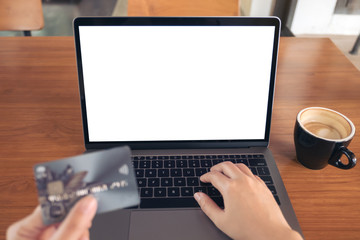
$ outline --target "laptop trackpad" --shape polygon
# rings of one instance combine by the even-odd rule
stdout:
[[[174,240],[193,239],[206,239],[208,240],[230,239],[219,230],[216,227],[201,210],[160,210],[154,211],[150,210],[148,211],[132,211],[131,216],[129,238],[131,240],[149,239],[166,240],[170,239]]]

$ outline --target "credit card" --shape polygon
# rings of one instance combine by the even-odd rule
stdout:
[[[90,194],[94,196],[98,202],[97,214],[134,206],[140,203],[136,180],[130,157],[131,152],[128,146],[103,150],[50,162],[41,163],[34,166],[34,172],[38,194],[38,199],[42,209],[42,213],[43,221],[45,225],[61,222],[66,216],[75,203],[83,197]]]

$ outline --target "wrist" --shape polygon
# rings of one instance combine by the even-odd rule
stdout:
[[[281,237],[277,239],[296,240],[303,240],[302,236],[296,231],[292,229],[288,229],[288,231],[285,231]]]
[[[292,230],[293,234],[293,238],[291,239],[298,240],[303,240],[303,238],[300,234],[300,233],[294,230]]]
[[[270,240],[303,240],[302,236],[299,233],[288,226],[284,228],[280,227],[281,228],[273,228],[273,231],[269,233],[271,234],[266,235],[269,236],[263,239],[266,240],[272,239]],[[272,237],[269,237],[270,236]]]

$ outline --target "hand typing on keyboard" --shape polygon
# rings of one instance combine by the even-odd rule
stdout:
[[[297,240],[302,238],[296,231],[292,230],[282,214],[282,213],[272,194],[264,182],[257,176],[255,176],[249,168],[243,164],[234,164],[228,161],[213,166],[210,171],[200,177],[200,180],[205,183],[210,183],[221,193],[224,203],[224,209],[221,209],[209,196],[202,192],[197,192],[194,196],[204,213],[213,221],[216,226],[231,238],[245,240],[276,239]]]

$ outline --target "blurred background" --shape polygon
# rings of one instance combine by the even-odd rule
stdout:
[[[349,53],[353,48],[356,41],[360,33],[360,0],[37,0],[41,1],[44,24],[43,29],[31,31],[32,36],[73,36],[72,23],[73,19],[78,16],[198,16],[232,16],[236,15],[249,16],[278,16],[282,21],[282,36],[293,37],[329,37],[335,44],[349,59],[360,71],[360,53],[353,51],[353,55]],[[25,34],[21,31],[0,31],[0,36],[22,36]],[[15,2],[19,0],[0,0],[0,6],[2,1]],[[6,11],[6,7],[0,14],[0,22],[2,12]]]

